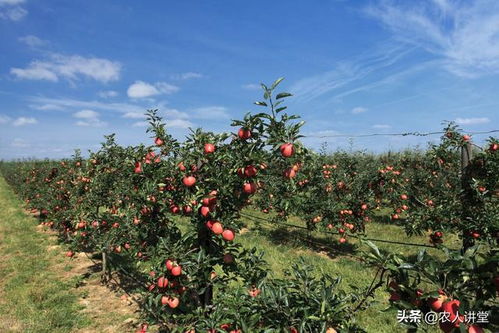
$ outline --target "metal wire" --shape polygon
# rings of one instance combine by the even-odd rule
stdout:
[[[342,134],[320,135],[305,135],[304,138],[324,138],[345,137],[349,137],[353,138],[358,137],[364,137],[387,136],[417,136],[421,137],[424,136],[428,136],[440,134],[445,134],[445,131],[439,131],[437,132],[429,132],[425,133],[417,132],[395,133],[383,133],[361,134]],[[472,132],[467,133],[471,135],[487,134],[499,132],[499,130],[490,130],[490,131]]]

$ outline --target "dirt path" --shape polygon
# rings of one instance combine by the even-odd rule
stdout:
[[[136,304],[115,285],[103,286],[100,281],[100,262],[92,261],[84,252],[71,259],[65,257],[65,249],[57,244],[55,233],[37,224],[37,220],[22,208],[22,203],[13,193],[1,176],[0,178],[0,332],[75,332],[79,333],[102,332],[112,333],[135,332],[139,322]]]

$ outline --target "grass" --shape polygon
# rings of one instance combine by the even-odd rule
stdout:
[[[361,250],[367,250],[367,247],[361,245],[354,238],[350,238],[347,244],[337,243],[338,235],[333,235],[318,231],[310,233],[314,245],[308,244],[306,231],[286,226],[279,226],[263,222],[259,219],[242,218],[250,231],[243,234],[235,239],[246,247],[256,247],[265,252],[265,258],[275,276],[283,277],[283,271],[288,268],[301,257],[306,257],[306,262],[317,268],[319,272],[342,278],[341,287],[347,291],[352,291],[352,285],[363,288],[368,287],[374,277],[375,271],[369,268],[358,259]],[[397,324],[395,311],[381,311],[389,307],[388,294],[385,290],[380,289],[376,291],[375,303],[359,316],[359,324],[369,332],[389,333],[396,332],[404,332],[405,330]],[[428,245],[428,235],[407,237],[401,227],[383,222],[374,222],[367,225],[366,232],[369,238]],[[416,255],[420,247],[378,242],[374,242],[381,249],[407,256]],[[446,238],[446,245],[457,248],[459,244],[457,236],[451,235]],[[252,210],[245,213],[263,219],[269,219],[268,215]],[[299,226],[305,225],[298,219],[291,217],[289,224]],[[430,253],[437,254],[437,250],[426,248]],[[439,332],[436,328],[429,332]]]
[[[89,320],[83,315],[79,313],[81,307],[78,303],[78,296],[72,290],[71,285],[60,280],[53,267],[62,253],[46,249],[53,243],[46,234],[37,232],[34,220],[23,212],[21,201],[15,196],[2,177],[0,177],[0,259],[0,323],[0,332],[70,332],[89,324]]]

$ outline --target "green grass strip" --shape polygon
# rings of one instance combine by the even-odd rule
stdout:
[[[1,176],[0,178],[0,332],[72,332],[76,329],[89,325],[89,320],[78,311],[82,308],[77,301],[77,295],[73,292],[69,282],[64,282],[57,275],[56,261],[62,256],[61,251],[48,251],[48,246],[53,245],[47,234],[40,233],[36,229],[36,221],[23,212],[22,203],[14,194]]]

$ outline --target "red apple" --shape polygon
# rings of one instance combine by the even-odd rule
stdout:
[[[285,143],[280,146],[280,151],[282,156],[287,158],[292,156],[294,154],[295,150],[294,145],[291,143]]]
[[[206,154],[210,154],[214,152],[215,151],[215,147],[214,145],[210,143],[206,143],[204,146],[204,153]]]
[[[257,174],[257,170],[255,166],[251,165],[249,165],[244,168],[244,176],[248,177],[252,177],[256,175]]]
[[[160,277],[157,281],[157,284],[159,288],[166,288],[168,285],[168,279],[164,277]]]
[[[176,308],[179,304],[179,299],[175,297],[169,297],[167,303],[168,301],[168,306],[171,308]]]
[[[136,162],[135,165],[134,172],[137,173],[142,173],[142,166],[141,162]]]
[[[233,230],[227,229],[223,231],[222,236],[225,240],[230,241],[234,240],[235,236],[234,232],[232,231]]]
[[[251,138],[252,134],[251,131],[245,128],[240,128],[238,132],[238,137],[243,140],[247,140],[247,139]]]
[[[296,176],[296,172],[293,168],[289,168],[285,170],[283,174],[285,178],[286,178],[290,179],[295,177]]]
[[[255,183],[251,182],[248,182],[243,184],[243,192],[247,194],[252,194],[256,192],[257,187]]]
[[[182,269],[180,265],[176,266],[174,266],[171,270],[172,275],[175,276],[180,276],[182,273]]]
[[[186,176],[188,177],[184,177],[182,181],[184,185],[188,187],[192,187],[196,182],[196,178],[192,176]]]
[[[164,144],[164,142],[161,138],[157,137],[155,140],[155,144],[158,146],[160,146]]]
[[[211,230],[216,234],[222,234],[223,232],[223,227],[221,223],[220,222],[216,222],[214,223],[213,224]]]

